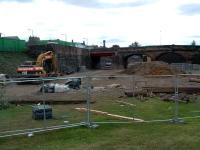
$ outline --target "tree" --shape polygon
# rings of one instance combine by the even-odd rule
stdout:
[[[136,41],[130,45],[128,46],[131,47],[140,47],[142,45],[138,44],[140,43]]]
[[[194,39],[191,43],[192,46],[196,46],[196,41]]]

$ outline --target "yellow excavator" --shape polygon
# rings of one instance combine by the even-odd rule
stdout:
[[[56,58],[53,52],[52,51],[49,51],[42,53],[38,56],[36,61],[26,61],[17,68],[17,72],[20,76],[21,77],[33,78],[38,77],[44,77],[53,76],[57,76],[57,63]]]

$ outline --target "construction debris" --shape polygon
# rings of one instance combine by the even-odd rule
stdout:
[[[124,93],[127,97],[134,97],[132,96],[138,97],[142,97],[140,96],[147,97],[153,97],[154,95],[154,93],[152,91],[143,89],[141,90],[134,91],[130,90],[125,90]]]
[[[129,91],[127,90],[123,92],[125,93],[124,94],[128,97],[133,97],[133,91]]]
[[[194,102],[197,98],[197,96],[195,95],[190,95],[182,93],[179,93],[177,96],[177,97],[173,94],[161,94],[160,96],[161,100],[166,101],[173,101],[173,102],[177,100],[178,102],[185,103]]]
[[[59,93],[66,92],[70,90],[69,86],[64,84],[60,84],[56,83],[57,84],[51,83],[49,84],[45,84],[40,88],[40,92],[42,92],[44,90],[45,93]]]
[[[130,117],[124,116],[113,114],[107,112],[96,110],[94,110],[90,109],[90,111],[96,114],[108,116],[115,118],[121,119],[132,120],[136,122],[144,122],[144,120],[142,119]],[[74,108],[77,110],[81,112],[84,112],[89,111],[85,108]]]
[[[93,87],[92,90],[95,91],[105,91],[105,87]]]
[[[147,90],[152,92],[153,93],[174,93],[175,91],[175,87],[153,87],[147,86],[142,88],[145,90]],[[178,87],[179,91],[179,93],[194,94],[199,94],[200,92],[200,87],[194,87],[190,86],[190,87],[188,86],[186,87]]]
[[[81,78],[71,78],[73,79],[70,79],[64,84],[67,85],[69,86],[69,88],[74,89],[80,89],[81,83]]]
[[[191,78],[190,77],[189,82],[193,82],[200,83],[200,79],[196,78]]]
[[[92,87],[92,90],[95,91],[104,91],[108,88],[120,88],[122,86],[119,84],[110,84],[112,85],[108,85],[105,87],[101,86],[97,87]]]
[[[53,83],[45,84],[41,86],[40,91],[41,93],[44,90],[45,93],[61,93],[69,91],[71,89],[76,89],[76,90],[80,89],[81,83],[81,79],[79,78],[76,78],[72,79],[66,80],[68,81],[64,84]]]
[[[116,79],[115,75],[111,75],[107,78],[110,79]]]
[[[119,84],[110,84],[112,85],[107,85],[108,88],[118,88],[122,86]]]

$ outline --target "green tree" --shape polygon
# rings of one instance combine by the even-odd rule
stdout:
[[[192,46],[196,46],[196,41],[194,39],[191,43]]]
[[[136,41],[130,45],[128,46],[131,47],[140,47],[142,45],[138,44],[140,43]]]

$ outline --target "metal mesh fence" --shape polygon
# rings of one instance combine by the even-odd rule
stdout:
[[[200,92],[198,86],[199,79],[195,79],[195,83],[191,83],[191,75],[173,75],[151,76],[133,76],[108,76],[100,77],[96,76],[90,77],[90,86],[92,87],[90,93],[90,99],[95,102],[90,106],[90,124],[101,123],[116,123],[151,122],[160,122],[183,123],[184,119],[193,118],[198,118],[199,108],[198,93]],[[82,111],[87,111],[83,109],[85,108],[80,109]]]
[[[96,125],[106,123],[131,123],[166,122],[179,123],[188,118],[199,118],[200,108],[198,98],[200,80],[198,75],[193,76],[183,75],[146,76],[123,76],[117,75],[101,76],[87,74],[87,75],[79,77],[74,77],[52,78],[23,80],[11,79],[8,81],[1,82],[0,90],[0,137],[24,134],[28,134],[36,132],[46,131],[64,128],[84,125],[90,127],[96,127]]]
[[[34,131],[62,128],[68,126],[80,124],[84,124],[86,118],[86,114],[81,114],[76,111],[74,107],[86,107],[86,90],[84,85],[85,83],[84,79],[75,77],[74,78],[57,78],[39,79],[13,80],[6,82],[1,85],[0,100],[1,100],[0,127],[0,136],[3,136],[17,134],[25,134]]]
[[[161,87],[166,87],[167,89],[171,89],[174,93],[173,77],[167,77],[163,82],[163,78],[153,77],[149,77],[145,78],[138,76],[124,76],[114,77],[97,77],[91,78],[91,83],[93,88],[91,90],[91,98],[95,103],[91,107],[91,121],[94,122],[111,122],[109,123],[116,122],[146,122],[154,120],[164,120],[173,118],[174,108],[174,102],[164,102],[159,98],[163,95],[156,93],[156,90],[167,90]],[[162,84],[168,82],[168,85]]]
[[[198,64],[183,63],[173,63],[169,65],[173,68],[175,68],[182,71],[186,73],[195,74],[199,74],[200,72],[200,65]]]

